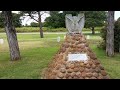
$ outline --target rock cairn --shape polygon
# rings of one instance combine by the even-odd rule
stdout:
[[[46,79],[109,79],[109,77],[104,68],[101,64],[99,60],[98,60],[96,56],[89,47],[89,45],[86,40],[85,36],[83,34],[79,33],[80,34],[66,34],[66,36],[65,40],[62,44],[59,51],[57,52],[52,61],[49,65],[47,69],[44,74],[43,78]],[[83,54],[81,53],[87,54],[88,60],[86,61],[68,61],[68,54],[72,53],[70,54],[77,53]]]

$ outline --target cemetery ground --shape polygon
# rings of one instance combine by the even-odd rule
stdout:
[[[50,63],[52,59],[55,54],[59,49],[61,44],[64,40],[64,33],[58,34],[60,33],[55,34],[53,33],[49,34],[45,33],[44,36],[44,38],[40,38],[39,33],[40,32],[36,33],[17,34],[18,36],[18,41],[20,49],[22,59],[18,61],[10,61],[9,50],[6,35],[5,33],[0,33],[0,38],[4,39],[4,43],[2,44],[0,44],[0,78],[3,79],[41,79],[41,76],[44,69],[47,68],[48,64]],[[97,48],[97,46],[102,39],[101,38],[99,33],[94,34],[96,35],[91,35],[91,32],[84,33],[84,30],[83,32],[85,36],[90,35],[90,39],[87,39],[88,42],[90,47],[97,56],[98,60],[100,60],[101,63],[109,75],[112,79],[120,79],[120,53],[114,55],[116,56],[113,57],[107,57],[104,50]],[[60,36],[60,42],[57,42],[57,37]]]

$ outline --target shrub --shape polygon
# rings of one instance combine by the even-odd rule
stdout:
[[[115,22],[114,27],[114,50],[115,52],[119,52],[120,44],[120,18],[117,18],[119,19]],[[101,48],[105,50],[106,48],[106,37],[107,31],[107,27],[105,25],[105,27],[101,29],[100,34],[101,32],[101,36],[103,39],[102,43],[101,41],[100,44],[98,46],[98,48]]]

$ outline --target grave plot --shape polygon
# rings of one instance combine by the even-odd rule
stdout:
[[[45,72],[44,73],[43,78],[46,79],[108,79],[110,78],[106,72],[104,68],[101,64],[99,60],[98,60],[96,56],[90,48],[88,42],[87,44],[86,38],[83,34],[79,33],[77,34],[66,34],[66,36],[65,40],[62,44],[59,50],[54,57],[52,61],[49,65]]]

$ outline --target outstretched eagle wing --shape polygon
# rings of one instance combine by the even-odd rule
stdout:
[[[72,27],[73,21],[73,19],[71,14],[66,14],[65,19],[66,28],[67,28],[70,34],[72,31],[73,25]]]
[[[79,14],[78,15],[78,26],[79,24],[78,28],[80,34],[81,33],[85,23],[85,17],[83,13]]]

